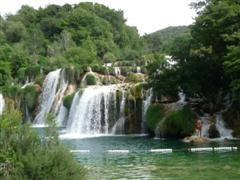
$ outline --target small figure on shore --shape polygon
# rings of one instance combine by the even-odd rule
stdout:
[[[196,124],[196,129],[197,135],[201,137],[202,135],[202,121],[199,119],[197,119]]]

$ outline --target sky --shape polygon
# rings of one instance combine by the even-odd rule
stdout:
[[[118,10],[123,10],[128,25],[137,27],[141,35],[148,33],[154,32],[161,29],[165,28],[169,26],[188,25],[194,22],[195,12],[188,5],[194,0],[0,0],[0,13],[3,17],[6,14],[14,14],[20,9],[22,5],[28,5],[33,7],[36,9],[40,7],[45,7],[50,4],[55,4],[62,5],[67,3],[70,4],[75,4],[81,2],[95,2],[103,4],[111,8]]]

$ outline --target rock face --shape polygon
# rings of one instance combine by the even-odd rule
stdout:
[[[223,118],[228,126],[229,127],[232,129],[233,129],[233,136],[239,138],[240,138],[240,113],[239,106],[240,108],[240,103],[233,103],[230,108],[223,113]]]
[[[65,96],[67,96],[74,93],[76,90],[76,85],[72,84],[69,84],[65,93]]]
[[[209,138],[216,138],[220,137],[220,134],[218,130],[217,129],[215,124],[211,124],[208,131],[209,135]]]
[[[196,144],[204,144],[210,141],[209,140],[209,139],[205,137],[195,136],[192,136],[184,138],[184,142],[186,142]]]

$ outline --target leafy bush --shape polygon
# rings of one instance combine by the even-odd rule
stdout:
[[[95,64],[92,66],[91,67],[93,71],[93,72],[97,72],[97,73],[101,74],[105,75],[103,74],[107,74],[107,70],[106,67],[103,66],[98,64]]]
[[[94,74],[87,74],[86,77],[85,81],[86,79],[86,84],[89,85],[96,85],[97,84],[97,80]]]
[[[77,179],[85,179],[85,171],[74,159],[72,155],[69,150],[64,147],[59,143],[57,131],[56,126],[51,115],[48,118],[49,127],[46,130],[45,134],[46,138],[41,139],[35,130],[31,128],[27,124],[23,125],[21,124],[22,118],[20,112],[16,110],[12,110],[5,113],[0,117],[0,161],[2,166],[0,169],[0,179],[44,179],[48,180],[57,179]]]

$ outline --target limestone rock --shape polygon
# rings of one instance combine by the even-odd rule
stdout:
[[[205,137],[195,136],[189,136],[191,137],[186,137],[184,138],[184,142],[192,143],[197,144],[204,144],[209,142],[209,139]]]

